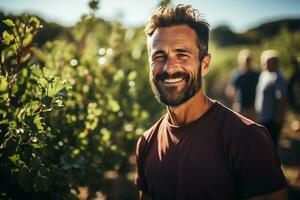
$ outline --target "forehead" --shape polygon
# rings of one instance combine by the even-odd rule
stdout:
[[[197,35],[195,31],[187,25],[173,25],[175,26],[165,27],[160,27],[156,29],[152,35],[152,36],[148,37],[148,44],[149,50],[160,48],[170,47],[170,48],[179,46],[183,47],[194,48],[198,49],[196,44],[197,40]]]

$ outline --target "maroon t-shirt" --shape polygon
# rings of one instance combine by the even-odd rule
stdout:
[[[154,200],[163,200],[218,199],[226,200],[241,199],[252,196],[273,192],[283,188],[286,184],[285,179],[280,167],[280,163],[269,134],[265,128],[235,113],[216,101],[209,110],[202,116],[196,120],[184,126],[174,126],[168,122],[168,114],[161,118],[158,122],[142,135],[137,144],[137,177],[136,182],[138,189],[149,195]]]

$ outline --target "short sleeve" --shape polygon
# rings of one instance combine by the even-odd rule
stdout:
[[[139,190],[147,194],[147,184],[145,179],[144,168],[144,164],[145,160],[143,150],[144,152],[146,142],[144,136],[140,137],[137,143],[136,148],[136,176],[135,183],[138,189]]]
[[[233,172],[235,181],[238,191],[239,195],[243,198],[274,192],[283,188],[286,186],[285,178],[281,168],[279,159],[269,134],[265,128],[257,125],[253,124],[246,127],[242,133],[237,137],[235,141],[234,146],[232,153]]]

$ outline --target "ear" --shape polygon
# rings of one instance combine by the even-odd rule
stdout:
[[[202,60],[201,65],[201,73],[202,77],[205,77],[209,71],[210,68],[211,54],[207,54]]]

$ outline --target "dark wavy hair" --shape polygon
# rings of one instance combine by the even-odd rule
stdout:
[[[208,50],[209,30],[209,25],[207,21],[200,15],[198,10],[191,7],[191,5],[186,5],[180,4],[173,8],[169,8],[164,6],[160,6],[150,17],[146,24],[145,31],[147,36],[151,36],[156,29],[160,27],[167,27],[175,25],[187,25],[193,29],[194,29],[197,35],[197,39],[196,44],[200,51],[200,60],[207,55]]]

